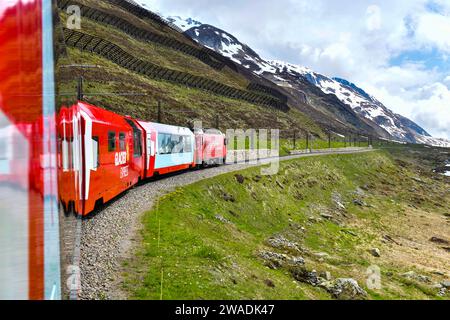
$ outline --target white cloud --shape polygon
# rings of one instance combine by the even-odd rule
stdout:
[[[444,83],[447,84],[447,85],[450,89],[450,76],[448,76],[444,79]]]
[[[419,20],[417,27],[416,34],[418,41],[422,42],[427,45],[436,46],[437,48],[446,52],[450,52],[450,16],[446,16],[432,13],[424,14],[419,18]]]
[[[343,0],[339,1],[331,0],[281,0],[277,1],[245,0],[232,2],[228,0],[199,0],[195,1],[175,0],[137,0],[149,3],[151,8],[166,14],[189,16],[203,22],[212,24],[231,33],[266,58],[283,60],[293,63],[303,65],[326,75],[345,78],[359,85],[395,111],[409,117],[430,132],[450,138],[450,129],[445,130],[446,120],[450,118],[448,112],[449,104],[447,93],[441,92],[437,83],[450,87],[450,82],[444,70],[437,68],[428,68],[422,63],[405,63],[398,65],[391,65],[391,60],[402,53],[410,51],[428,52],[436,49],[443,59],[450,54],[450,0],[433,0],[432,4],[433,10],[430,10],[430,0]]]
[[[366,24],[367,22],[367,28],[369,31],[373,31],[381,29],[382,20],[381,15],[381,10],[379,6],[375,5],[370,5],[367,9],[366,13],[367,19]]]

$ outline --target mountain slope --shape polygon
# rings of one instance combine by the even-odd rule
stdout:
[[[227,32],[208,24],[200,24],[188,29],[185,33],[197,42],[229,58],[247,69],[276,83],[280,86],[291,89],[305,95],[305,87],[307,87],[302,79],[306,79],[311,84],[319,88],[324,94],[336,96],[339,101],[352,109],[371,128],[381,137],[412,143],[422,143],[440,146],[450,146],[450,142],[443,139],[432,138],[426,131],[417,124],[403,116],[397,114],[386,107],[379,101],[354,84],[344,79],[327,77],[304,67],[287,63],[282,61],[268,61],[263,59],[252,49]],[[318,108],[325,112],[329,111],[339,118],[342,112],[349,113],[334,101],[337,110]],[[304,100],[314,100],[313,97],[307,95]],[[350,120],[344,116],[344,120]],[[317,96],[316,93],[309,93]]]
[[[252,73],[236,71],[235,64],[198,44],[191,39],[178,32],[150,14],[143,14],[134,8],[125,6],[127,2],[119,0],[75,0],[69,4],[82,4],[83,28],[80,32],[89,37],[93,35],[121,49],[120,54],[125,53],[155,66],[154,70],[163,70],[158,78],[145,75],[94,52],[71,45],[63,31],[68,15],[65,9],[66,1],[58,1],[59,14],[55,16],[55,23],[60,25],[55,29],[59,42],[57,53],[57,76],[58,105],[70,105],[76,96],[77,79],[82,75],[84,79],[84,100],[120,114],[151,121],[158,119],[158,104],[161,104],[161,122],[177,125],[189,126],[196,120],[202,121],[205,126],[214,127],[219,116],[219,128],[278,128],[283,133],[293,127],[302,127],[318,137],[325,138],[325,133],[314,121],[298,110],[279,110],[246,100],[238,99],[236,95],[216,94],[210,90],[205,89],[204,82],[213,81],[217,83],[216,89],[225,86],[227,91],[234,93],[236,88],[250,97],[255,95],[271,98],[270,94],[254,90],[249,85],[254,83],[277,89],[275,84]],[[203,78],[198,87],[188,87],[179,81],[168,81],[170,74],[182,72],[187,75],[182,80],[197,77]],[[98,20],[100,13],[108,18]],[[230,64],[222,63],[223,59]],[[209,60],[214,63],[205,63]]]
[[[235,37],[227,32],[207,24],[203,24],[200,26],[196,26],[186,31],[185,34],[197,42],[229,58],[246,70],[273,82],[290,94],[291,104],[296,106],[303,112],[312,118],[322,126],[328,130],[332,130],[347,134],[363,133],[388,138],[389,134],[377,126],[358,116],[351,108],[334,97],[317,89],[316,86],[303,78],[296,77],[292,74],[285,74],[270,62],[263,59],[253,50],[248,46],[242,43]]]

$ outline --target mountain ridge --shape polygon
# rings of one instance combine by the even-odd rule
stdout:
[[[271,80],[281,87],[294,88],[292,77],[286,77],[287,73],[295,78],[303,78],[320,89],[326,94],[333,94],[343,103],[349,106],[364,120],[371,122],[387,133],[391,139],[411,143],[423,143],[438,146],[450,146],[450,141],[440,138],[434,138],[418,124],[404,116],[395,113],[374,97],[350,81],[337,77],[330,78],[305,67],[278,60],[266,60],[260,57],[258,53],[249,46],[241,42],[234,36],[228,32],[214,26],[196,21],[197,24],[184,32],[195,41],[221,54],[254,73]],[[171,21],[176,24],[176,20]]]

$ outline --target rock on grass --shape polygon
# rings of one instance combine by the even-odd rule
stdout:
[[[320,286],[327,290],[335,299],[342,300],[362,300],[367,298],[367,294],[365,290],[359,286],[358,282],[351,278],[340,278],[333,281],[329,281],[321,283]]]

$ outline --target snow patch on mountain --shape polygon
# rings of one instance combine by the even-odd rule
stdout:
[[[418,135],[416,137],[417,143],[438,147],[450,148],[450,140],[445,139],[441,138],[436,138],[428,136]]]
[[[193,27],[199,26],[203,24],[202,23],[198,21],[191,18],[185,18],[185,19],[179,16],[167,16],[169,17],[165,17],[165,19],[179,28],[184,32]]]
[[[421,135],[420,140],[430,142],[432,141],[423,137],[429,137],[428,133],[410,120],[395,114],[375,98],[364,91],[354,84],[339,78],[330,78],[321,74],[317,73],[306,67],[288,63],[277,60],[267,62],[277,69],[276,73],[287,73],[295,77],[303,77],[327,94],[333,94],[342,102],[348,105],[356,112],[365,118],[375,123],[386,131],[395,139],[411,142],[416,142],[415,136]]]

